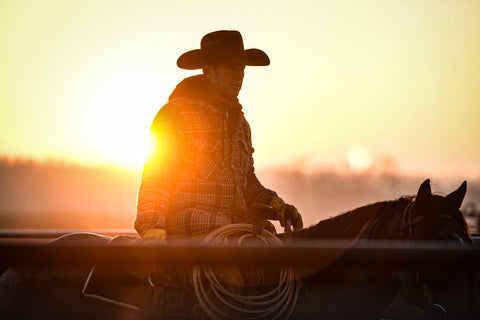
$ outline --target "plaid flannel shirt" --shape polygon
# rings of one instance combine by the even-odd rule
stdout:
[[[277,194],[261,185],[254,172],[250,127],[241,110],[241,105],[237,102],[234,107],[226,110],[219,107],[198,96],[181,95],[172,98],[173,93],[168,103],[161,108],[152,123],[152,137],[156,140],[145,164],[138,193],[135,228],[139,234],[151,228],[165,228],[168,235],[193,235],[208,232],[227,224],[248,221],[248,206],[254,203],[269,204]],[[202,80],[201,76],[184,79],[196,83]]]

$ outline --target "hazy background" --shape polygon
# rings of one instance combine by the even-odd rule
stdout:
[[[149,146],[149,126],[155,114],[180,80],[198,72],[177,69],[175,62],[180,54],[199,47],[201,36],[218,29],[240,29],[246,48],[262,48],[271,58],[271,66],[247,68],[240,99],[252,128],[256,166],[262,182],[299,207],[306,217],[306,223],[367,203],[415,193],[423,179],[431,178],[434,191],[448,193],[468,179],[468,200],[479,203],[478,184],[480,177],[480,2],[476,0],[437,0],[235,1],[57,0],[0,0],[0,158],[0,227],[100,227],[104,228],[131,227],[135,212],[136,191],[143,162]]]
[[[9,161],[3,158],[0,162],[0,224],[1,228],[100,229],[132,229],[136,211],[136,197],[140,172],[131,170],[121,170],[108,167],[85,167],[62,163],[39,163],[31,161]],[[287,201],[296,205],[302,214],[306,227],[318,221],[367,204],[384,200],[392,200],[404,195],[415,195],[422,181],[429,177],[416,177],[400,176],[388,173],[377,174],[371,173],[358,174],[337,172],[330,170],[313,173],[292,168],[271,168],[257,173],[264,185],[275,190]],[[468,181],[468,189],[463,208],[467,213],[480,208],[480,180]],[[459,187],[462,181],[457,179],[439,179],[431,181],[433,192],[446,195]],[[478,223],[473,219],[469,219],[471,227],[475,231]],[[274,223],[280,231],[278,222]]]

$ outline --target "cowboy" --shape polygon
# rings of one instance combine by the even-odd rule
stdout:
[[[245,66],[267,66],[270,62],[266,53],[258,49],[245,49],[240,32],[223,30],[210,33],[202,38],[200,48],[182,54],[177,61],[177,67],[189,70],[203,69],[203,73],[185,79],[178,84],[170,96],[168,102],[159,111],[153,121],[151,133],[154,142],[144,167],[139,188],[135,228],[144,240],[165,241],[167,237],[187,237],[205,235],[219,227],[234,223],[246,223],[265,219],[250,209],[254,204],[270,205],[274,214],[266,217],[273,220],[279,220],[284,227],[289,219],[296,230],[303,227],[302,216],[293,205],[287,204],[273,191],[266,188],[259,182],[254,171],[250,128],[237,97],[242,86]]]

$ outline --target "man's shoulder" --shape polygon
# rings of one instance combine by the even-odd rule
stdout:
[[[172,125],[181,128],[188,128],[191,126],[192,120],[199,119],[199,116],[204,113],[205,108],[198,102],[186,99],[180,98],[171,99],[171,100],[160,108],[155,117],[153,121],[153,125]]]
[[[180,116],[185,113],[196,112],[202,109],[202,101],[195,101],[184,98],[174,98],[160,108],[159,113],[169,115],[176,116]]]

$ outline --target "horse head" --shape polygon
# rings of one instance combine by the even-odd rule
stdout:
[[[409,203],[404,210],[400,228],[404,238],[416,241],[447,241],[451,244],[455,243],[462,247],[473,243],[470,234],[470,230],[463,214],[460,209],[466,193],[467,183],[463,182],[460,187],[446,196],[431,194],[430,180],[426,180],[421,185],[413,201]],[[461,314],[464,309],[460,297],[466,292],[461,287],[461,280],[457,273],[445,274],[444,270],[422,272],[400,271],[396,273],[400,293],[406,301],[424,310],[426,319],[445,319],[448,313],[449,319],[452,315]]]
[[[405,208],[400,228],[405,233],[405,237],[411,240],[428,241],[454,241],[461,245],[472,244],[469,228],[464,216],[460,209],[467,189],[467,184],[465,180],[458,189],[445,196],[432,194],[430,184],[430,180],[426,179],[421,185],[414,200]]]

